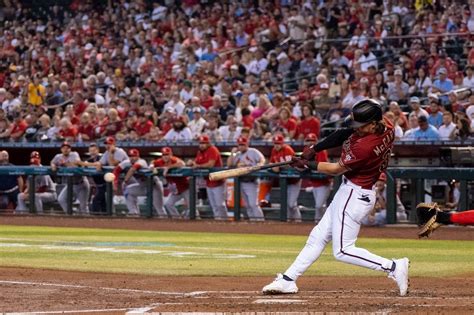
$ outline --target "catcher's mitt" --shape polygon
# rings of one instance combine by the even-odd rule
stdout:
[[[436,221],[437,216],[441,211],[436,203],[419,203],[416,208],[418,221],[418,225],[420,229],[418,233],[419,238],[425,237],[429,237],[432,232],[442,225]]]

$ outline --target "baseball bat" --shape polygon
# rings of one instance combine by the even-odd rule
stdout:
[[[233,177],[237,177],[249,174],[250,173],[261,170],[287,165],[291,163],[291,161],[286,161],[284,162],[272,163],[264,165],[251,166],[232,169],[219,171],[215,172],[209,174],[209,179],[212,181],[216,181],[225,179]]]

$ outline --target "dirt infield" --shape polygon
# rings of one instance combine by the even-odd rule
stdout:
[[[56,271],[40,269],[0,268],[0,312],[58,312],[114,314],[154,312],[281,312],[374,312],[389,313],[393,312],[428,313],[437,312],[459,314],[474,313],[474,275],[456,278],[411,278],[411,294],[407,297],[398,297],[396,284],[383,276],[377,277],[329,277],[321,276],[303,277],[299,280],[300,294],[285,296],[263,296],[259,290],[272,279],[265,277],[174,277]],[[112,228],[129,229],[252,233],[306,235],[312,229],[312,224],[225,222],[200,221],[196,222],[179,222],[133,219],[1,216],[0,224]],[[391,237],[412,238],[416,231],[414,227],[363,228],[361,237]],[[473,240],[474,228],[443,228],[435,233],[435,238]]]

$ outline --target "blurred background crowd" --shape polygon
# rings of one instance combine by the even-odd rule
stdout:
[[[243,1],[181,0],[147,1],[143,0],[95,1],[87,0],[39,1],[3,1],[0,13],[0,139],[7,141],[92,141],[112,135],[118,140],[191,141],[206,133],[212,141],[235,141],[240,135],[258,140],[270,140],[273,134],[281,134],[288,140],[303,140],[310,132],[320,136],[338,125],[356,101],[369,96],[385,105],[387,116],[396,123],[398,140],[464,140],[471,137],[474,124],[474,96],[460,98],[462,88],[474,88],[474,12],[465,1],[396,0],[376,1],[339,0],[325,1]]]

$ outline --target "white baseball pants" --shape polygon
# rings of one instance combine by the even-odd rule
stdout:
[[[264,220],[264,215],[262,210],[260,207],[258,202],[259,186],[258,182],[241,182],[241,194],[244,200],[249,220],[253,220],[260,221]]]
[[[90,186],[89,181],[85,180],[79,184],[74,184],[72,190],[73,194],[73,198],[76,197],[79,202],[79,212],[85,214],[89,213],[88,202],[89,198]],[[67,185],[62,190],[58,197],[58,202],[65,213],[67,211]]]
[[[174,218],[180,218],[180,214],[175,205],[176,203],[182,199],[184,199],[186,205],[188,209],[189,207],[189,190],[186,190],[179,194],[169,194],[165,203],[165,208],[168,212],[171,217]]]
[[[292,264],[284,274],[295,280],[305,272],[320,256],[326,245],[332,240],[333,255],[337,260],[375,270],[389,272],[393,264],[391,260],[376,255],[364,249],[356,247],[355,245],[362,221],[371,211],[375,203],[375,191],[364,189],[346,180],[346,183],[342,184],[319,224],[315,226],[310,234],[305,246]]]
[[[330,186],[328,185],[324,185],[326,186],[313,187],[312,191],[315,202],[315,218],[314,216],[315,221],[317,221],[321,220],[325,212],[324,206],[325,206],[328,197],[330,192]]]
[[[214,215],[214,219],[221,220],[227,220],[228,216],[228,213],[225,201],[226,192],[225,189],[225,184],[215,187],[206,187],[209,202]]]
[[[146,196],[147,192],[146,183],[142,182],[137,182],[126,186],[124,190],[124,195],[127,207],[129,214],[138,215],[140,214],[138,203],[138,196]],[[152,198],[153,208],[159,216],[166,216],[166,213],[163,207],[163,189],[162,185],[159,180],[157,184],[156,180],[152,192]]]
[[[55,201],[57,197],[56,193],[50,192],[43,192],[41,193],[35,193],[35,204],[36,212],[39,213],[43,213],[43,203],[46,202],[50,202]],[[18,195],[18,199],[16,211],[27,211],[29,210],[26,203],[30,201],[29,200],[25,200],[25,193],[19,193]]]
[[[287,218],[291,220],[301,220],[301,213],[299,209],[297,201],[300,193],[301,185],[301,181],[300,179],[297,183],[293,184],[289,184],[287,187],[287,206],[288,204],[287,211]]]

